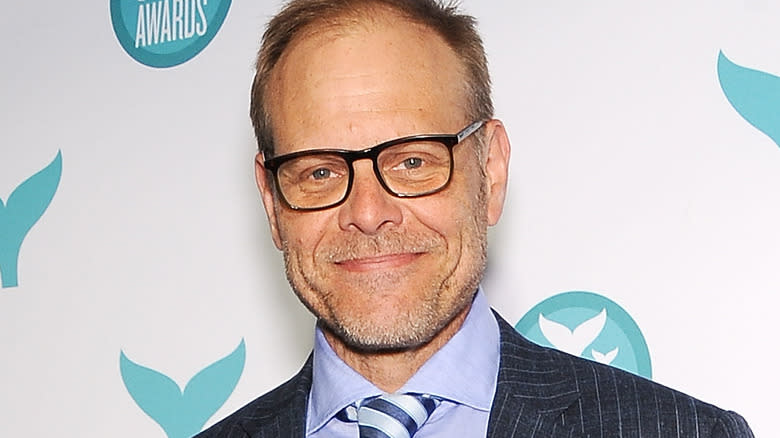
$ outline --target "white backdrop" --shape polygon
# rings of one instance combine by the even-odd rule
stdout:
[[[291,376],[309,353],[313,320],[290,293],[254,187],[252,161],[255,147],[247,112],[253,58],[263,27],[278,1],[234,1],[215,39],[197,56],[173,68],[152,68],[135,61],[119,46],[108,2],[12,2],[0,16],[0,197],[6,205],[15,188],[61,155],[61,178],[49,207],[21,244],[17,286],[0,288],[0,436],[44,436],[55,432],[72,437],[173,437],[137,406],[120,373],[120,351],[134,362],[168,376],[182,388],[198,372],[234,351],[244,339],[246,360],[236,388],[207,424],[211,424]],[[744,415],[758,436],[772,436],[774,394],[779,392],[776,316],[780,290],[780,146],[731,107],[719,84],[717,62],[720,50],[738,65],[780,76],[780,3],[763,0],[671,1],[466,1],[463,8],[478,17],[491,64],[498,116],[506,122],[514,146],[506,214],[491,235],[490,264],[485,286],[491,303],[513,324],[543,299],[565,291],[593,291],[619,303],[640,326],[652,355],[653,379]],[[9,251],[14,213],[9,204],[0,216],[0,251]],[[765,104],[775,109],[774,130],[780,129],[780,99]]]

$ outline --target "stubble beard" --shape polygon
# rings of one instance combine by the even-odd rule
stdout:
[[[421,298],[411,305],[398,309],[391,320],[376,321],[346,310],[349,306],[343,293],[328,286],[328,279],[332,279],[333,273],[306,272],[301,266],[300,254],[294,252],[284,243],[283,251],[287,278],[299,299],[318,318],[318,324],[335,335],[348,347],[357,351],[373,352],[410,350],[427,344],[455,318],[469,306],[484,272],[487,254],[486,220],[484,216],[484,203],[480,198],[478,214],[464,220],[459,259],[444,271],[431,272],[432,278],[422,279],[423,292],[413,295]],[[315,257],[318,266],[330,266],[335,262],[383,254],[445,252],[447,243],[442,236],[435,233],[393,229],[374,236],[356,234],[340,237],[339,241],[319,250]],[[351,283],[350,287],[370,296],[381,293],[390,285],[400,284],[405,278],[406,272],[388,271],[358,276],[360,285]]]

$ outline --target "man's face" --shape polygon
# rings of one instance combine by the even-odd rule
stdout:
[[[282,205],[267,185],[263,166],[257,165],[258,179],[275,243],[283,250],[288,278],[299,299],[342,341],[353,348],[372,350],[413,348],[429,341],[457,316],[467,310],[483,271],[486,254],[486,227],[499,219],[506,173],[498,185],[490,182],[493,171],[477,160],[480,132],[454,148],[454,172],[449,187],[434,195],[413,199],[398,199],[385,191],[375,177],[370,159],[354,162],[354,184],[347,200],[337,207],[314,212],[296,212]],[[423,133],[455,133],[473,121],[466,118],[463,67],[451,49],[431,30],[390,17],[368,23],[311,32],[294,40],[274,69],[268,93],[277,155],[317,148],[363,149],[392,138]],[[494,131],[491,123],[483,131]]]

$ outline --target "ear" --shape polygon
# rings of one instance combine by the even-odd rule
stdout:
[[[494,119],[487,122],[486,127],[486,132],[487,150],[485,167],[487,180],[487,214],[488,224],[491,226],[497,223],[502,213],[507,189],[509,161],[511,148],[507,133],[502,122]]]
[[[262,153],[258,153],[255,158],[255,173],[256,181],[266,213],[272,237],[275,244],[278,249],[282,250],[282,241],[280,236],[276,208],[276,202],[274,198],[274,188],[269,183],[269,179],[270,175],[263,165],[263,157]]]

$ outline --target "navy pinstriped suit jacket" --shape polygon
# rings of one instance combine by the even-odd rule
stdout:
[[[500,327],[501,347],[498,383],[488,426],[488,438],[596,438],[749,438],[753,435],[744,419],[734,412],[725,411],[658,384],[626,372],[534,344],[522,337],[505,321],[497,315]],[[195,438],[303,438],[305,433],[305,416],[312,375],[312,363],[310,357],[300,372],[290,380],[269,393],[255,400],[200,434]]]

